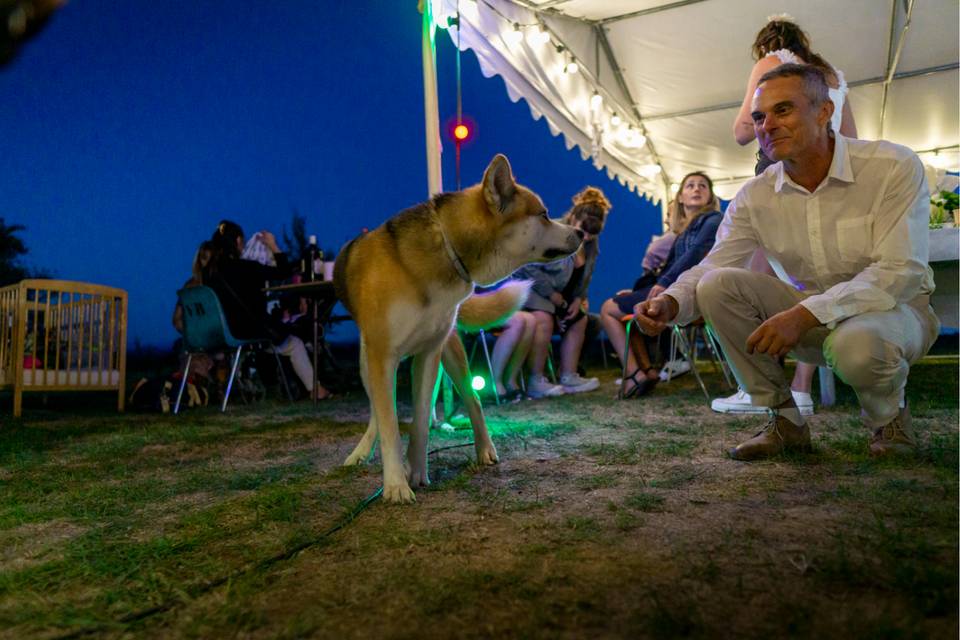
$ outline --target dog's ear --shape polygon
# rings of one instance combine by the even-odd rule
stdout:
[[[509,206],[517,192],[517,188],[509,162],[505,156],[497,153],[484,173],[482,188],[484,199],[491,211],[503,213]]]

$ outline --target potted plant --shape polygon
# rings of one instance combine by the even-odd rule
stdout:
[[[944,227],[949,227],[960,226],[960,220],[957,219],[960,211],[960,194],[954,193],[949,191],[943,190],[930,199],[931,208],[930,221],[929,225],[931,229],[938,229]]]

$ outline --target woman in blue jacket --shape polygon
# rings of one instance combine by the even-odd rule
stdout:
[[[718,198],[714,195],[712,181],[704,172],[693,172],[684,177],[675,200],[670,205],[668,225],[677,237],[663,266],[657,272],[646,272],[636,281],[632,290],[623,290],[601,306],[601,322],[617,354],[623,356],[625,344],[625,330],[621,318],[633,313],[634,305],[660,294],[684,272],[698,263],[712,249],[722,216]],[[627,354],[626,371],[630,372],[622,382],[623,398],[647,394],[659,380],[659,368],[650,357],[649,341],[640,340],[633,344]]]

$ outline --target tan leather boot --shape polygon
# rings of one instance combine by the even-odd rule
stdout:
[[[871,457],[882,457],[892,455],[912,455],[915,451],[916,443],[912,428],[912,421],[908,406],[905,406],[893,420],[883,426],[876,429],[869,445],[869,453]]]
[[[797,426],[784,417],[775,414],[767,425],[756,436],[727,451],[731,458],[742,461],[748,461],[768,458],[778,455],[787,450],[796,451],[810,451],[812,447],[808,425]]]

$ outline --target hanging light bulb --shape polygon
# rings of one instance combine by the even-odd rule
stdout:
[[[527,40],[530,45],[539,46],[546,44],[550,39],[550,35],[544,25],[540,24],[534,29],[529,29],[527,32]]]
[[[593,111],[599,111],[603,103],[602,98],[598,91],[594,91],[594,92],[590,99],[590,104]]]
[[[503,38],[509,45],[517,45],[523,40],[523,34],[518,23],[514,23],[512,29],[504,33]]]
[[[677,193],[679,190],[680,186],[678,183],[674,182],[675,183],[671,183],[670,188],[671,193]]]
[[[568,74],[575,74],[578,72],[579,68],[578,64],[575,59],[571,58],[570,62],[566,64],[565,69],[564,67],[564,72]]]
[[[611,118],[611,125],[615,127],[621,125],[622,121],[618,114],[614,112]]]

